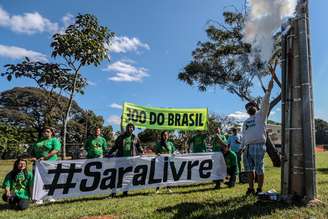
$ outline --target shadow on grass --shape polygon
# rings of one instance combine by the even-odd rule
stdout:
[[[42,206],[62,204],[72,203],[84,201],[85,202],[89,201],[104,200],[109,199],[107,200],[112,200],[124,198],[130,197],[141,196],[147,196],[152,194],[153,193],[145,192],[141,192],[137,193],[134,193],[126,195],[128,196],[123,196],[122,192],[118,194],[114,197],[113,198],[110,194],[106,196],[90,197],[84,197],[72,199],[65,199],[59,200],[55,202],[47,202],[44,204],[42,204]]]
[[[1,203],[0,206],[0,211],[5,210],[11,210],[9,209],[13,210],[15,209],[11,208],[9,204],[5,203]]]
[[[323,173],[324,174],[328,174],[328,168],[317,168],[317,171]]]
[[[244,197],[237,197],[222,201],[214,201],[210,200],[206,201],[200,203],[188,202],[181,203],[176,205],[158,209],[156,210],[161,213],[166,213],[176,212],[173,218],[177,219],[182,218],[252,218],[257,216],[259,217],[272,214],[278,209],[284,209],[292,207],[294,205],[289,205],[285,203],[275,202],[277,203],[269,202],[252,202],[247,197],[243,196]]]

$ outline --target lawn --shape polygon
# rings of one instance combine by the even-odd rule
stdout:
[[[131,192],[128,197],[123,197],[109,198],[105,196],[99,196],[68,200],[40,206],[33,206],[27,210],[23,211],[17,211],[9,209],[7,205],[2,201],[0,201],[0,218],[79,218],[83,216],[93,216],[108,215],[120,218],[328,218],[328,208],[323,204],[316,207],[297,206],[278,203],[270,203],[258,202],[255,197],[245,197],[244,194],[247,188],[247,184],[239,184],[234,188],[229,189],[223,186],[220,190],[213,190],[213,184],[208,183],[199,185],[188,186],[173,188],[174,193],[170,194],[163,188],[160,194],[155,194],[154,189]],[[318,198],[325,203],[328,203],[328,162],[326,158],[328,156],[328,152],[317,153],[317,182]],[[266,156],[266,177],[264,191],[273,188],[279,191],[280,187],[280,168],[274,168]],[[0,161],[0,180],[2,181],[4,176],[11,168],[13,161]]]

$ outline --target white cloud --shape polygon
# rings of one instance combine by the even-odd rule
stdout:
[[[1,45],[0,43],[0,56],[9,58],[14,59],[18,59],[22,58],[27,57],[31,59],[31,61],[37,61],[46,62],[48,61],[47,56],[41,53],[30,50],[26,50],[28,49],[13,46],[9,46]]]
[[[111,108],[118,109],[123,109],[122,105],[116,103],[112,103],[110,106]]]
[[[149,50],[151,49],[147,43],[142,43],[139,39],[135,37],[131,38],[124,36],[121,37],[115,37],[114,36],[113,41],[110,46],[109,44],[109,49],[111,52],[120,53],[126,53],[132,51],[133,51],[137,52],[139,48],[143,48]]]
[[[243,121],[247,119],[249,116],[246,112],[244,112],[236,111],[236,112],[229,114],[228,117],[232,118],[239,121]]]
[[[25,13],[22,15],[11,15],[2,8],[0,6],[0,26],[5,27],[9,27],[12,31],[21,33],[32,34],[40,32],[47,32],[54,33],[59,31],[59,27],[58,23],[54,22],[52,22],[37,12],[29,13]]]
[[[130,64],[123,61],[117,61],[112,64],[108,65],[106,69],[103,70],[106,71],[115,72],[115,76],[109,77],[109,80],[120,82],[124,81],[127,82],[133,82],[135,81],[140,82],[142,81],[144,77],[148,77],[149,76],[148,71],[146,68],[138,68]]]
[[[108,121],[110,124],[119,125],[121,124],[121,120],[120,116],[116,115],[111,115],[110,117],[109,115]]]
[[[74,23],[75,22],[75,18],[74,15],[73,15],[69,13],[66,14],[66,15],[62,17],[62,21],[64,25],[64,29],[65,28]]]

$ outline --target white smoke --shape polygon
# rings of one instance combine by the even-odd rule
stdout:
[[[253,48],[261,50],[260,54],[262,59],[268,61],[271,57],[273,50],[273,34],[279,29],[286,18],[293,16],[296,6],[298,0],[248,0],[247,5],[249,9],[246,17],[246,21],[244,31],[244,42],[252,44]]]

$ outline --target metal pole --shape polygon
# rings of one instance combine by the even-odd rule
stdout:
[[[309,40],[308,17],[308,4],[307,0],[300,0],[297,10],[297,17],[298,15],[297,23],[299,30],[299,41],[300,63],[301,88],[302,96],[302,115],[304,151],[304,160],[305,182],[305,195],[307,199],[312,200],[315,198],[316,194],[315,162],[315,156],[314,149],[315,145],[314,130],[313,105],[312,83],[311,70],[310,44]]]

